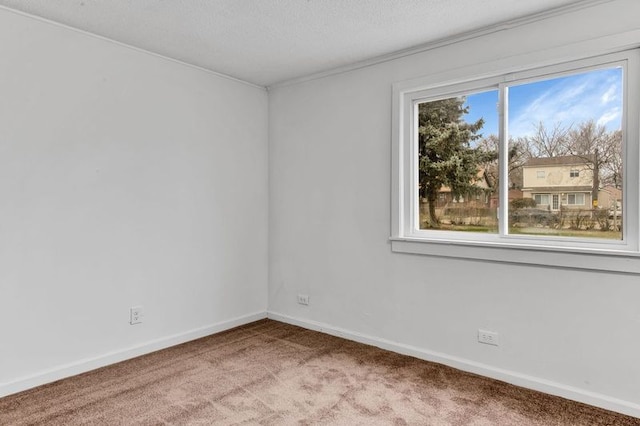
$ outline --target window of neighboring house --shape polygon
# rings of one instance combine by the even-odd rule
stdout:
[[[392,245],[394,250],[432,254],[457,256],[461,253],[474,253],[464,257],[486,258],[482,247],[546,250],[574,253],[591,252],[640,254],[638,238],[639,173],[638,126],[640,90],[639,76],[640,54],[636,50],[476,80],[464,79],[457,83],[443,84],[400,83],[394,86],[394,197]],[[607,209],[597,208],[597,199],[585,209],[567,211],[560,208],[561,202],[577,206],[586,205],[586,194],[597,193],[606,185],[617,188],[623,192],[625,224],[623,229],[621,217],[612,221]],[[459,203],[436,203],[446,190]],[[505,251],[504,258],[523,257]],[[552,193],[535,192],[544,188]],[[575,192],[578,186],[585,192]]]
[[[567,204],[570,205],[584,205],[585,203],[585,194],[583,193],[569,193],[567,197]]]
[[[549,205],[550,203],[550,194],[534,194],[534,199],[536,203],[536,205]]]

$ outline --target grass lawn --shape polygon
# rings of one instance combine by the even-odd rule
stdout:
[[[561,229],[543,228],[534,228],[510,228],[508,233],[515,235],[542,235],[567,237],[590,238],[617,240],[622,240],[622,233],[619,231],[584,230]]]
[[[619,231],[581,230],[563,229],[556,229],[544,227],[513,227],[509,229],[509,234],[514,235],[532,235],[555,236],[565,237],[588,238],[606,239],[613,240],[622,240],[622,233]],[[443,224],[438,230],[451,231],[485,233],[498,233],[496,226],[476,225],[455,225]]]

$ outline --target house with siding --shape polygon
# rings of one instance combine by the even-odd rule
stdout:
[[[538,206],[548,208],[552,211],[558,211],[562,208],[577,209],[590,209],[592,205],[592,193],[594,182],[593,163],[590,159],[579,156],[557,156],[559,157],[532,158],[523,165],[523,198],[533,198]]]

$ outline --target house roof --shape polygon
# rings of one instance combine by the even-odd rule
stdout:
[[[586,165],[592,163],[593,159],[593,156],[575,156],[570,156],[545,157],[537,158],[532,158],[527,161],[522,167],[546,166],[581,165]]]
[[[616,188],[612,186],[607,186],[600,189],[601,192],[605,192],[618,199],[622,198],[622,190],[618,188]]]

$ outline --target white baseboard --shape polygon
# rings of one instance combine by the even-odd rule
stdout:
[[[490,366],[466,359],[424,349],[350,331],[323,323],[293,317],[269,311],[267,314],[268,318],[362,343],[425,360],[442,364],[464,371],[492,378],[519,386],[572,400],[635,417],[640,418],[640,404],[615,398],[548,380]]]
[[[111,352],[95,357],[80,360],[27,376],[5,383],[0,383],[0,397],[9,395],[58,380],[76,375],[163,349],[213,334],[256,321],[267,317],[266,312],[259,312],[224,321],[185,332],[161,338],[128,348]]]

